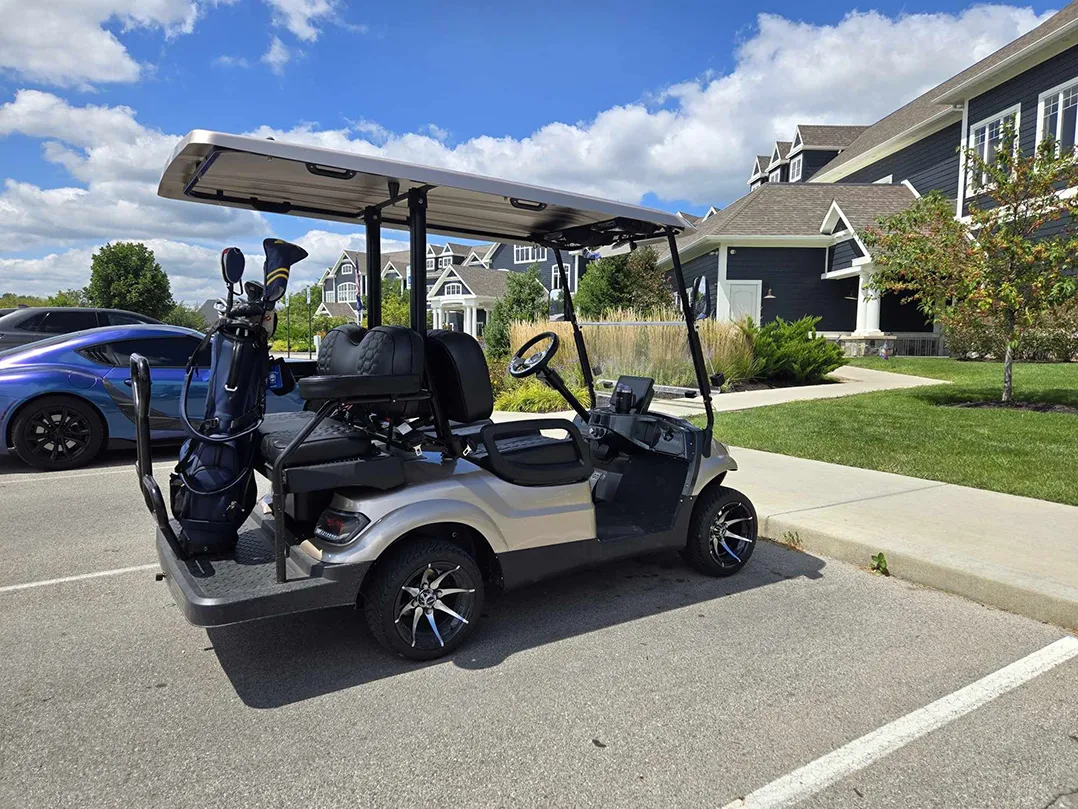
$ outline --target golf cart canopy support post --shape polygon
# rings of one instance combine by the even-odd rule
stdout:
[[[426,225],[427,188],[412,188],[408,193],[408,216],[410,236],[409,244],[411,271],[410,306],[410,328],[421,334],[426,333],[426,293],[427,289],[426,261],[427,223]],[[405,283],[408,284],[408,269],[405,273]]]
[[[572,301],[568,277],[565,271],[560,248],[554,248],[555,257],[559,275],[561,287],[563,291],[563,318],[571,323],[581,372],[589,397],[590,407],[595,408],[597,403],[594,385],[593,375],[582,332],[575,316],[575,312]]]
[[[676,240],[676,231],[668,228],[667,233],[668,244],[673,266],[673,277],[688,331],[688,342],[691,356],[706,414],[706,441],[704,447],[704,456],[710,456],[713,433],[714,419],[710,382],[705,363],[693,308],[688,296]]]
[[[382,318],[381,282],[381,243],[380,239],[381,217],[379,210],[375,208],[368,208],[364,214],[366,245],[366,270],[368,297],[367,308],[367,325],[370,329],[381,324]]]

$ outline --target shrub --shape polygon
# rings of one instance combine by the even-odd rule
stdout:
[[[545,413],[569,410],[570,406],[560,394],[533,376],[506,388],[495,399],[495,409],[505,411]],[[569,385],[571,392],[582,402],[587,402],[587,391],[579,387]]]
[[[801,384],[819,383],[829,373],[844,364],[845,359],[841,347],[816,334],[816,326],[821,318],[808,316],[792,322],[778,318],[761,327],[747,317],[739,326],[750,342],[756,361],[755,378],[768,381]]]
[[[688,348],[685,327],[678,322],[683,315],[673,310],[659,310],[646,318],[631,310],[621,310],[608,313],[611,325],[582,327],[591,365],[598,370],[596,377],[615,379],[621,374],[652,377],[658,384],[691,387],[696,386],[696,377]],[[711,373],[722,371],[728,382],[754,377],[755,364],[748,338],[736,324],[709,320],[696,322],[706,363]],[[571,384],[583,386],[571,325],[561,321],[537,323],[512,323],[508,332],[512,352],[540,331],[554,331],[561,339],[561,346],[553,366]],[[620,325],[632,322],[644,325]]]
[[[1051,312],[1022,334],[1014,356],[1017,361],[1071,361],[1078,357],[1078,301],[1072,301]],[[952,323],[945,328],[946,345],[950,354],[954,357],[962,359],[999,359],[1003,357],[1006,346],[1005,328],[994,319],[986,315],[976,320]]]

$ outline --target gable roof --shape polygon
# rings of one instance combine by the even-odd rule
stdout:
[[[863,184],[836,184],[768,183],[746,194],[718,213],[700,223],[695,231],[678,238],[678,249],[683,262],[726,237],[764,237],[820,239],[822,235],[820,228],[833,202],[838,202],[851,227],[857,230],[875,222],[877,218],[901,211],[916,198],[913,192],[907,185]],[[669,251],[657,246],[660,263],[669,261]]]
[[[467,257],[472,250],[472,246],[458,243],[448,242],[444,245],[441,255],[451,254],[457,256]]]
[[[753,167],[749,180],[750,182],[758,177],[767,173],[767,171],[771,156],[769,155],[757,155],[754,160]]]
[[[328,311],[331,317],[338,318],[346,318],[354,320],[356,315],[356,311],[349,303],[333,302],[327,302],[323,301],[321,305]]]
[[[769,170],[773,166],[782,164],[786,159],[791,147],[791,142],[787,141],[776,141],[775,146],[770,157],[770,161],[768,166]],[[775,159],[777,154],[777,159]]]
[[[869,127],[864,125],[807,125],[803,124],[796,127],[801,139],[801,148],[808,150],[817,149],[836,149],[841,150],[847,147]]]
[[[695,225],[702,221],[703,216],[693,214],[686,212],[678,211],[678,215],[685,220],[691,224]]]
[[[398,251],[394,251],[383,254],[382,259],[382,271],[384,272],[388,265],[392,263],[394,267],[400,274],[403,277],[407,268],[410,264],[410,250],[402,250]]]
[[[862,162],[873,162],[884,154],[874,154],[879,150],[886,154],[908,145],[902,138],[935,126],[940,129],[962,119],[962,111],[951,106],[963,87],[968,87],[995,73],[998,68],[1032,49],[1044,47],[1078,27],[1078,3],[1072,3],[1036,28],[946,81],[928,91],[866,129],[849,146],[814,175],[809,182],[831,182],[861,167]],[[845,166],[845,172],[837,171]]]
[[[354,266],[361,268],[365,267],[365,253],[346,249],[342,251],[343,256],[347,257],[352,262]]]
[[[455,276],[460,278],[473,295],[500,298],[506,293],[508,271],[494,270],[476,267],[455,266],[445,269],[430,292],[435,295],[442,284],[450,280]]]

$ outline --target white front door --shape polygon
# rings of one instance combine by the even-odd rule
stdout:
[[[758,281],[726,281],[726,293],[729,304],[729,318],[734,321],[739,321],[748,316],[759,324],[761,308],[761,291],[762,283]]]

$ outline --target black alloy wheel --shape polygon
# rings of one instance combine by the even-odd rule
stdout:
[[[104,426],[100,418],[90,405],[72,397],[50,396],[32,402],[19,413],[13,426],[12,436],[15,449],[22,460],[35,468],[51,471],[75,468],[90,463],[99,452],[104,442]]]

